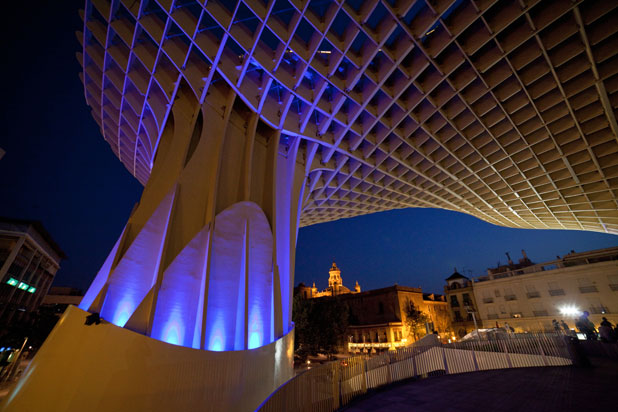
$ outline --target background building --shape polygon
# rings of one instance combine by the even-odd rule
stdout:
[[[78,306],[83,297],[84,293],[81,289],[70,287],[59,287],[50,287],[48,294],[42,299],[41,307],[56,313],[63,313],[69,305],[73,305]]]
[[[484,323],[491,326],[498,322],[501,326],[505,322],[520,331],[552,330],[551,320],[564,320],[573,329],[576,315],[582,311],[590,311],[590,319],[598,326],[603,315],[614,323],[618,322],[618,247],[579,253],[572,252],[557,260],[526,266],[518,269],[496,272],[488,271],[488,275],[474,279],[474,293],[478,306],[478,312]]]
[[[598,325],[604,316],[614,323],[618,323],[618,247],[578,253],[572,251],[563,257],[555,260],[534,265],[522,250],[523,258],[517,263],[513,263],[510,258],[507,265],[501,265],[487,270],[487,275],[476,278],[472,280],[456,272],[447,279],[445,290],[454,331],[461,336],[474,328],[472,317],[466,307],[471,308],[476,315],[478,327],[490,327],[503,326],[506,322],[517,331],[540,331],[553,329],[552,320],[563,320],[573,329],[576,318],[584,311],[588,311],[593,322]]]
[[[444,289],[453,330],[457,336],[462,337],[467,333],[477,327],[482,327],[482,323],[477,314],[476,326],[474,322],[473,313],[477,313],[477,307],[475,297],[473,291],[473,285],[472,280],[461,274],[455,269],[454,273],[446,279],[447,284]]]
[[[424,294],[420,288],[407,287],[395,285],[385,288],[372,290],[355,294],[342,295],[340,298],[347,304],[350,310],[350,325],[348,331],[348,350],[355,352],[381,351],[404,346],[411,343],[414,339],[407,323],[406,312],[406,306],[410,302],[430,319],[424,327],[424,333],[432,333],[434,330],[439,333],[450,332],[450,320],[446,300],[443,295],[431,294]]]
[[[0,327],[3,333],[13,327],[27,326],[31,324],[35,313],[47,292],[59,267],[61,259],[66,258],[63,252],[40,223],[36,221],[0,218]]]
[[[302,283],[295,287],[294,295],[300,294],[305,299],[322,297],[335,296],[353,293],[360,293],[361,288],[357,280],[353,291],[350,289],[344,286],[341,275],[341,271],[334,261],[329,271],[328,287],[319,292],[314,282],[311,288]]]

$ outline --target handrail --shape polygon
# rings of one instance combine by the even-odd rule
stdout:
[[[572,362],[564,335],[551,333],[547,334],[511,334],[504,337],[496,337],[489,340],[475,340],[445,344],[435,344],[407,347],[368,358],[364,356],[355,356],[315,367],[293,378],[279,388],[256,410],[262,412],[290,411],[325,412],[334,411],[348,404],[351,400],[376,388],[406,379],[486,370],[525,367],[554,366],[572,365]]]

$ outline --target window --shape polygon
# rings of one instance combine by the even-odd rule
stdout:
[[[499,290],[497,289],[496,288],[494,292],[495,296],[496,297],[500,297],[501,295]]]
[[[378,314],[383,314],[384,312],[384,307],[383,302],[379,302],[378,307]]]
[[[518,304],[514,303],[510,303],[508,306],[509,312],[511,317],[517,318],[522,316],[522,312],[520,310]]]
[[[598,292],[597,288],[589,278],[578,278],[579,289],[580,293],[591,293]]]
[[[461,316],[460,311],[459,312],[458,310],[453,312],[454,314],[454,321],[457,322],[462,322],[463,320]]]
[[[528,299],[537,298],[541,297],[540,296],[540,294],[536,289],[535,285],[531,284],[526,284],[526,291],[527,291],[526,295]]]
[[[492,304],[491,306],[487,306],[488,315],[488,319],[498,319],[499,316],[498,315],[494,306]]]
[[[459,307],[459,303],[456,295],[451,295],[450,298],[451,302],[451,307]]]
[[[469,294],[468,293],[464,293],[462,296],[463,300],[463,305],[466,306],[472,306],[472,305]]]
[[[603,305],[598,297],[587,297],[586,299],[588,302],[588,311],[592,314],[604,314],[608,312],[607,308]]]
[[[608,279],[610,288],[612,291],[618,291],[618,275],[614,274],[612,275],[608,275]]]
[[[538,302],[534,302],[536,303],[532,303],[533,315],[536,316],[548,316],[548,312],[547,311],[544,307],[542,303]]]
[[[493,303],[493,298],[489,290],[484,290],[483,293],[483,303]]]
[[[516,300],[517,298],[512,289],[513,288],[505,288],[504,293],[504,298],[507,302],[508,301]]]
[[[548,282],[548,291],[550,296],[560,296],[565,295],[565,294],[564,290],[560,287],[559,283],[554,281],[555,282]]]

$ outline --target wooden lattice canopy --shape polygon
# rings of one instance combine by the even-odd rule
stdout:
[[[618,234],[618,128],[615,117],[618,104],[618,0],[518,0],[369,0],[188,1],[184,0],[87,0],[84,14],[84,32],[77,35],[84,48],[78,57],[84,68],[82,75],[87,103],[113,151],[142,184],[147,182],[158,143],[181,79],[189,84],[201,103],[217,82],[225,82],[266,123],[282,131],[281,145],[289,139],[302,139],[300,161],[305,161],[308,173],[300,225],[405,207],[435,207],[468,213],[492,223],[511,227],[579,229]]]

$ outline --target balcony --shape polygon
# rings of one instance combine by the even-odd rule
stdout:
[[[565,295],[565,293],[563,289],[556,289],[552,290],[549,290],[548,292],[550,296],[561,296]]]
[[[451,301],[450,304],[451,307],[456,308],[454,307],[458,307],[460,306],[458,302],[455,302]]]
[[[596,286],[581,286],[583,287],[579,287],[580,294],[581,293],[593,293],[598,292],[598,290]]]
[[[499,315],[497,314],[488,314],[488,319],[499,319]]]
[[[533,291],[535,292],[528,292],[526,295],[528,299],[539,298],[540,298],[540,293],[537,291]]]
[[[533,315],[537,317],[546,316],[548,316],[548,314],[547,310],[541,310],[537,311],[533,311]]]
[[[612,291],[618,291],[618,284],[610,284],[609,286]]]
[[[483,303],[488,303],[486,304],[493,303],[494,301],[494,299],[492,298],[483,298]]]
[[[516,295],[512,294],[513,295],[505,295],[504,297],[505,301],[512,301],[517,300],[517,299]]]

